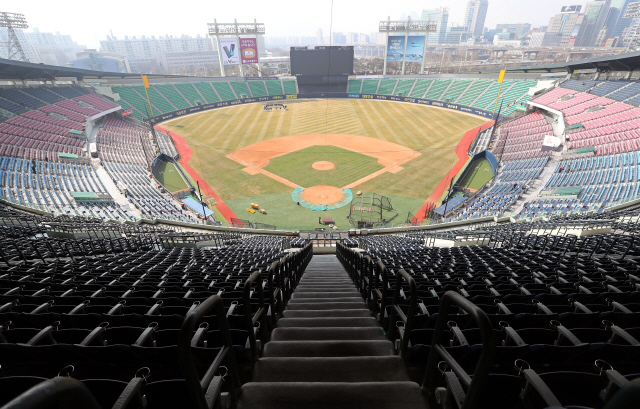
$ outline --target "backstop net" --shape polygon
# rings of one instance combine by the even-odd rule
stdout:
[[[394,210],[388,197],[374,193],[369,196],[356,196],[350,203],[348,219],[351,225],[360,228],[375,228],[384,226],[391,222],[398,214]]]

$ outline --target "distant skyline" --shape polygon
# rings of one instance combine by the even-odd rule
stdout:
[[[241,3],[195,0],[178,3],[165,1],[143,2],[136,0],[115,4],[111,7],[104,3],[96,3],[95,10],[90,7],[91,2],[84,0],[68,0],[62,5],[40,0],[8,3],[1,11],[24,13],[30,26],[27,32],[36,27],[43,32],[57,32],[70,35],[76,43],[99,49],[99,41],[105,40],[111,29],[116,37],[132,36],[197,35],[206,36],[207,22],[232,22],[235,17],[240,22],[253,22],[254,18],[265,25],[267,36],[315,36],[316,29],[321,28],[328,39],[331,22],[331,0],[320,0],[312,2],[286,1],[275,3],[253,0],[247,0]],[[399,19],[404,15],[419,15],[423,9],[445,6],[450,8],[449,22],[462,24],[467,0],[402,0],[390,2],[375,1],[364,3],[360,1],[347,0],[333,3],[333,32],[376,32],[378,21],[388,18]],[[551,16],[558,13],[563,5],[581,4],[583,8],[587,1],[527,0],[490,0],[485,26],[492,28],[501,23],[530,23],[534,27],[547,24]]]

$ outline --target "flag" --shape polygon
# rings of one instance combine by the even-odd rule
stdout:
[[[150,87],[147,76],[146,75],[142,75],[142,77],[143,83],[145,88],[149,88]]]
[[[503,82],[506,71],[506,69],[504,69],[500,71],[500,74],[498,79],[498,83],[502,84]]]

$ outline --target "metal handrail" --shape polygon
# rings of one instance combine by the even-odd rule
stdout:
[[[178,341],[178,358],[179,366],[187,384],[187,388],[192,397],[196,409],[209,409],[218,397],[218,393],[212,394],[208,392],[218,371],[224,362],[230,374],[232,400],[236,397],[241,384],[233,350],[233,344],[229,329],[222,298],[214,294],[205,300],[187,314],[180,330]],[[202,379],[200,379],[191,355],[191,342],[195,331],[201,319],[208,314],[212,309],[218,321],[219,330],[224,340],[224,345],[218,353]]]
[[[496,346],[493,328],[489,319],[485,312],[470,301],[455,291],[446,291],[442,298],[428,361],[422,386],[428,394],[433,394],[437,387],[437,371],[439,362],[444,361],[461,382],[466,392],[463,403],[460,409],[470,409],[476,407],[495,357]],[[456,306],[467,313],[477,323],[482,339],[482,351],[472,378],[466,372],[449,353],[442,344],[445,338],[444,333],[447,327],[451,306]]]
[[[42,382],[36,385],[4,405],[2,409],[47,409],[51,408],[68,409],[100,409],[101,407],[89,390],[83,383],[75,379],[67,377],[57,377]]]
[[[397,271],[394,291],[393,302],[393,309],[404,324],[404,330],[400,332],[400,346],[399,351],[400,355],[404,357],[409,341],[409,335],[413,327],[413,321],[416,313],[417,303],[417,287],[414,279],[403,268]],[[410,288],[409,309],[406,315],[399,305],[402,279],[406,280]],[[386,283],[382,284],[387,287]]]
[[[261,330],[269,330],[265,327],[268,325],[266,321],[266,309],[265,305],[262,280],[261,279],[261,271],[256,271],[245,281],[243,295],[244,311],[248,327],[251,351],[253,359],[256,360],[260,357],[260,352],[257,345],[255,333],[255,324],[260,321]],[[255,281],[258,294],[259,307],[255,314],[251,315],[251,308],[250,304],[251,298],[251,288]]]

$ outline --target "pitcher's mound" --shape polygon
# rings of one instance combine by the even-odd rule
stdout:
[[[334,187],[330,186],[320,185],[307,188],[303,192],[303,198],[311,202],[319,204],[331,204],[341,200],[343,195],[341,189]]]
[[[314,162],[312,165],[313,169],[320,170],[330,170],[335,168],[335,166],[332,162],[324,161],[317,161],[319,162]]]

